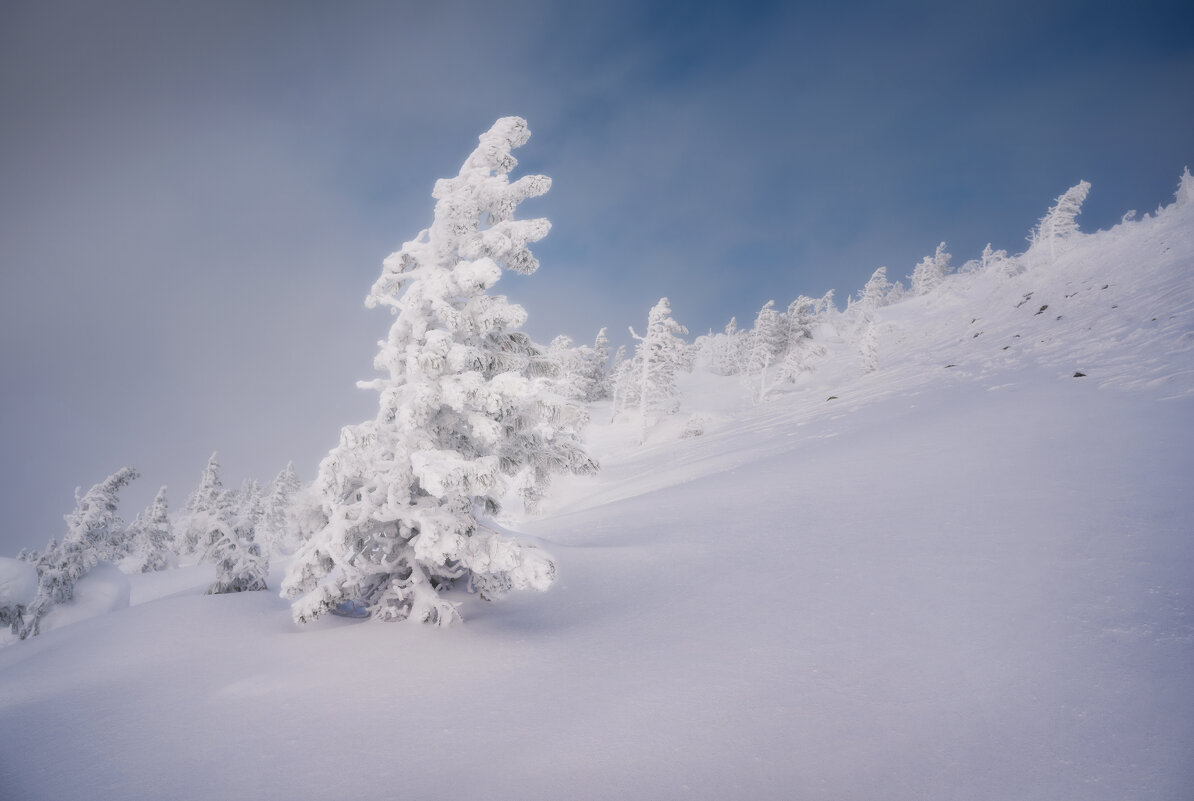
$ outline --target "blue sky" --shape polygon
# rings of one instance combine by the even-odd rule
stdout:
[[[432,182],[454,173],[481,133],[500,115],[524,115],[533,131],[519,169],[553,177],[553,191],[523,207],[526,216],[547,216],[554,230],[536,249],[543,267],[532,277],[507,276],[498,287],[529,310],[528,332],[544,342],[561,332],[587,342],[604,325],[618,337],[662,295],[694,334],[751,317],[764,302],[835,289],[841,302],[881,264],[900,277],[944,239],[957,263],[976,256],[987,242],[1014,252],[1054,198],[1082,178],[1094,184],[1081,221],[1086,230],[1111,226],[1128,208],[1147,212],[1170,200],[1183,166],[1194,162],[1194,16],[1186,3],[626,3],[310,2],[46,2],[7,2],[0,11],[0,330],[3,554],[61,535],[75,485],[88,486],[127,463],[144,473],[121,507],[130,520],[163,483],[180,505],[213,449],[220,452],[227,484],[270,479],[290,459],[307,479],[344,425],[373,416],[374,397],[353,384],[372,375],[372,356],[389,320],[362,304],[383,258],[430,222]]]

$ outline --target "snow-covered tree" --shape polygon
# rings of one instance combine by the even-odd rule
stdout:
[[[12,559],[0,556],[0,626],[8,627],[13,634],[19,635],[24,625],[26,611],[36,599],[39,580],[37,570],[25,559]]]
[[[142,572],[151,572],[164,570],[171,566],[174,538],[167,500],[167,489],[164,485],[159,490],[151,504],[137,517],[130,528],[133,533],[133,552],[136,557],[136,569]]]
[[[270,554],[289,554],[298,546],[298,526],[294,509],[295,499],[302,485],[292,465],[289,461],[286,466],[275,478],[271,485],[264,507],[264,513],[258,526],[259,540]]]
[[[596,336],[592,350],[588,357],[587,369],[589,393],[585,400],[589,402],[593,402],[610,397],[610,344],[606,332],[606,328],[602,328]]]
[[[560,395],[571,400],[585,402],[592,391],[592,378],[589,372],[589,359],[591,355],[586,348],[577,348],[570,337],[562,334],[553,339],[548,348],[547,355],[553,367],[554,377],[553,386]]]
[[[769,300],[759,311],[750,335],[750,342],[747,366],[753,396],[758,403],[764,400],[768,385],[768,369],[786,348],[787,334],[773,300]]]
[[[815,361],[826,354],[825,348],[813,341],[813,330],[819,319],[818,309],[822,302],[805,296],[800,296],[791,303],[783,316],[785,339],[785,346],[770,384],[761,384],[760,400],[765,400],[770,391],[780,385],[796,381],[800,375],[812,372]]]
[[[1190,204],[1194,204],[1194,178],[1191,174],[1188,167],[1184,167],[1182,175],[1179,180],[1179,186],[1175,193],[1175,205],[1180,207]]]
[[[865,319],[859,343],[859,352],[861,367],[863,374],[874,372],[878,366],[878,347],[879,343],[878,328],[873,319]]]
[[[672,318],[669,301],[665,296],[649,311],[647,328],[641,337],[631,326],[630,333],[638,343],[631,367],[626,376],[629,388],[627,394],[638,407],[640,414],[640,442],[645,442],[647,430],[654,414],[673,414],[679,407],[679,393],[676,381],[676,371],[692,367],[687,344],[680,336],[688,333],[688,329]]]
[[[41,620],[50,609],[73,598],[75,583],[98,563],[123,557],[122,550],[114,548],[112,543],[123,538],[125,530],[124,523],[117,514],[118,492],[140,475],[132,467],[124,467],[83,494],[76,490],[76,508],[63,518],[67,524],[67,533],[60,544],[53,540],[34,562],[39,576],[37,596],[27,611],[20,634],[22,638],[39,633]]]
[[[1005,249],[995,250],[989,242],[982,252],[979,262],[979,269],[986,271],[990,270],[1007,275],[1015,274],[1021,267],[1018,259],[1010,259]]]
[[[940,242],[932,256],[927,256],[915,267],[910,279],[910,290],[915,295],[925,295],[940,285],[950,270],[951,254],[945,250],[946,242]]]
[[[865,314],[887,304],[889,294],[893,288],[893,284],[887,279],[887,266],[882,266],[876,269],[865,285],[858,298],[856,305]]]
[[[1083,180],[1058,197],[1029,237],[1031,253],[1043,253],[1051,265],[1058,257],[1080,233],[1077,222],[1077,218],[1091,187],[1089,183]]]
[[[703,339],[702,346],[705,351],[706,368],[713,374],[726,376],[740,374],[746,370],[748,343],[748,334],[738,328],[736,318],[731,318],[723,332],[715,334],[711,333]]]
[[[265,515],[265,501],[259,482],[255,479],[246,479],[243,483],[241,489],[235,496],[233,506],[237,518],[242,519],[256,531]]]
[[[236,519],[230,520],[224,516],[209,516],[209,528],[205,536],[205,551],[203,561],[215,563],[217,578],[208,588],[205,594],[219,594],[249,591],[259,591],[268,589],[266,581],[269,566],[268,555],[264,554],[255,538],[251,507],[246,507]]]
[[[230,511],[226,508],[230,500],[222,484],[218,454],[213,452],[202,473],[199,484],[188,497],[185,503],[176,528],[177,545],[175,550],[181,555],[188,556],[201,553],[205,539],[211,528],[211,518],[230,517]]]
[[[374,363],[387,376],[361,385],[379,391],[379,411],[375,419],[342,429],[340,442],[321,463],[316,485],[325,525],[298,549],[282,587],[284,596],[294,599],[293,618],[305,623],[344,603],[360,604],[373,617],[385,620],[411,619],[445,626],[460,617],[456,605],[440,594],[462,582],[491,599],[510,589],[548,589],[556,574],[555,564],[542,551],[508,536],[488,522],[512,479],[540,493],[551,472],[590,472],[596,469],[574,433],[584,412],[555,393],[534,363],[542,354],[518,328],[527,319],[523,309],[490,292],[506,268],[528,275],[539,267],[528,246],[546,235],[550,226],[546,219],[514,220],[517,204],[548,191],[550,179],[534,174],[511,182],[507,176],[517,162],[510,152],[530,137],[524,119],[506,116],[484,134],[456,177],[438,181],[432,194],[437,199],[433,224],[385,260],[383,271],[367,299],[367,306],[387,305],[398,316]]]

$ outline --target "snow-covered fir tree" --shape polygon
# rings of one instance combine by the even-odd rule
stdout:
[[[770,299],[760,310],[757,316],[749,338],[748,374],[753,396],[756,402],[764,400],[768,384],[768,369],[783,352],[786,346],[787,334],[782,324],[780,314],[776,311],[774,301]]]
[[[226,508],[230,500],[222,484],[218,454],[213,452],[203,470],[199,484],[188,497],[181,512],[176,529],[177,544],[176,551],[183,556],[190,556],[201,553],[207,535],[212,527],[212,518],[231,517],[230,511]]]
[[[265,515],[265,500],[259,481],[250,478],[244,481],[239,491],[232,500],[236,518],[243,520],[256,531]]]
[[[686,342],[681,338],[689,330],[672,318],[669,301],[665,296],[649,311],[647,328],[641,337],[631,326],[630,333],[638,343],[630,368],[624,376],[627,401],[637,406],[640,417],[640,442],[645,442],[648,429],[654,415],[671,415],[679,408],[679,393],[675,377],[678,371],[691,369],[691,356]]]
[[[585,400],[590,403],[610,397],[610,376],[609,372],[610,358],[610,344],[604,327],[597,334],[590,354],[588,358],[587,369],[589,393]]]
[[[117,511],[119,491],[140,476],[132,467],[124,467],[83,494],[76,490],[76,508],[64,517],[68,531],[60,544],[53,540],[34,562],[39,575],[37,596],[26,612],[20,635],[22,639],[39,633],[41,620],[50,609],[73,598],[75,583],[98,563],[119,558],[124,555],[122,548],[114,548],[113,542],[122,540],[125,534],[125,526]]]
[[[456,177],[438,181],[432,194],[437,199],[433,224],[387,259],[366,305],[385,305],[398,315],[374,363],[387,376],[361,385],[379,391],[379,411],[375,419],[342,429],[340,442],[321,463],[316,484],[326,524],[298,550],[282,586],[297,622],[307,622],[344,603],[360,604],[373,618],[447,624],[459,618],[457,605],[441,594],[462,582],[491,599],[510,589],[547,589],[555,578],[556,566],[544,552],[508,536],[489,523],[512,477],[522,490],[540,494],[551,473],[595,471],[575,432],[584,412],[555,393],[533,363],[542,355],[518,329],[527,319],[523,309],[490,292],[506,268],[528,275],[539,267],[528,246],[548,234],[546,219],[514,220],[517,204],[548,191],[550,179],[535,174],[510,182],[508,175],[517,163],[510,151],[526,142],[530,132],[521,117],[505,117],[484,134]]]
[[[553,387],[560,395],[571,400],[585,402],[591,391],[590,385],[591,378],[588,372],[588,348],[577,348],[572,339],[566,335],[560,335],[552,340],[547,351],[547,356],[552,365],[554,376]]]
[[[216,580],[206,589],[206,594],[217,594],[267,590],[266,578],[269,568],[268,555],[264,554],[256,540],[251,506],[245,506],[233,520],[224,515],[210,516],[208,530],[205,535],[203,562],[213,563],[216,568]]]
[[[716,375],[736,375],[745,372],[748,337],[747,332],[741,331],[738,327],[736,319],[732,317],[722,332],[716,334],[712,333],[702,339],[701,344],[704,362],[707,370]]]
[[[995,250],[989,242],[982,252],[979,262],[979,269],[984,271],[993,270],[1006,275],[1012,275],[1022,269],[1018,259],[1009,258],[1007,251],[1002,249]]]
[[[143,512],[138,515],[131,527],[135,570],[142,572],[151,572],[164,570],[172,565],[174,538],[173,529],[169,515],[167,496],[167,488],[162,486],[151,503]]]
[[[821,302],[805,296],[800,296],[790,304],[784,316],[786,341],[782,356],[777,366],[771,384],[763,384],[760,400],[764,400],[771,390],[781,385],[794,382],[802,375],[813,371],[816,360],[824,356],[826,352],[825,348],[813,341],[813,330],[818,323],[823,312],[819,312]]]
[[[862,312],[864,316],[869,313],[889,303],[889,297],[895,285],[887,279],[887,266],[882,266],[876,269],[865,285],[858,298],[856,305]]]
[[[1188,167],[1185,167],[1179,181],[1179,186],[1175,193],[1175,201],[1174,206],[1179,208],[1189,204],[1194,203],[1194,178],[1191,174]],[[1162,209],[1158,209],[1158,214],[1161,210]]]
[[[1083,180],[1059,196],[1029,236],[1031,260],[1044,258],[1050,265],[1063,253],[1080,233],[1077,218],[1091,187],[1089,183]]]
[[[264,507],[264,513],[257,528],[258,540],[270,555],[291,554],[299,544],[298,525],[294,510],[296,497],[302,486],[292,464],[288,462],[271,483]]]
[[[950,266],[951,254],[946,251],[946,242],[940,242],[932,256],[926,256],[915,268],[910,277],[910,291],[915,295],[923,295],[928,293],[939,286],[949,272]]]
[[[874,372],[878,367],[878,355],[879,345],[878,326],[873,319],[867,318],[864,322],[859,342],[859,353],[861,369],[864,374]]]

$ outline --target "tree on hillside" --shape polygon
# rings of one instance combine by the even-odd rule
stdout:
[[[1055,202],[1029,236],[1030,252],[1040,251],[1046,254],[1050,265],[1054,262],[1059,254],[1063,253],[1080,233],[1077,222],[1077,217],[1092,185],[1083,180],[1058,197]]]
[[[75,583],[99,562],[108,560],[117,555],[111,543],[122,539],[125,531],[124,523],[117,514],[118,492],[140,475],[132,468],[124,467],[83,494],[76,490],[76,508],[64,517],[68,530],[60,545],[53,540],[37,558],[35,564],[39,575],[37,596],[27,611],[20,635],[22,639],[39,633],[41,620],[50,609],[73,598]]]
[[[750,335],[749,355],[747,362],[747,372],[753,379],[749,381],[755,402],[762,402],[765,397],[768,384],[767,370],[783,352],[786,346],[787,334],[773,300],[769,300],[759,311]]]
[[[874,320],[868,318],[864,322],[859,343],[859,353],[861,368],[864,374],[874,372],[878,366],[878,329]]]
[[[772,383],[763,387],[761,400],[765,400],[769,391],[783,384],[796,381],[803,374],[812,372],[814,362],[826,353],[825,348],[813,341],[813,330],[823,313],[822,301],[829,302],[825,297],[820,301],[804,296],[800,296],[791,303],[784,315],[784,323],[786,338],[784,349]]]
[[[923,295],[930,292],[943,282],[950,269],[951,254],[945,250],[946,242],[940,242],[932,256],[927,256],[915,267],[910,279],[910,290],[915,295]]]
[[[268,555],[263,553],[256,539],[253,503],[242,505],[235,516],[229,517],[230,507],[224,507],[219,514],[207,517],[208,524],[203,543],[204,551],[202,561],[213,563],[216,568],[216,580],[206,589],[206,594],[218,594],[267,590],[266,578],[269,568]]]
[[[865,314],[887,304],[889,296],[895,286],[887,279],[887,266],[882,266],[876,269],[865,285],[858,298],[856,305]]]
[[[596,336],[587,365],[588,385],[590,389],[587,401],[593,402],[610,397],[610,376],[609,372],[610,358],[610,344],[606,332],[606,328],[602,328]]]
[[[298,546],[296,515],[292,512],[296,497],[302,485],[292,465],[289,461],[286,466],[275,478],[271,484],[264,506],[264,513],[258,527],[259,540],[269,554],[289,554]]]
[[[199,484],[188,497],[185,503],[176,528],[177,545],[175,551],[184,557],[202,553],[207,534],[211,531],[213,519],[232,516],[230,510],[226,508],[230,499],[224,489],[220,475],[220,466],[217,453],[213,452],[203,470]]]
[[[736,318],[732,317],[722,332],[716,334],[712,333],[702,339],[702,346],[705,352],[704,358],[708,369],[712,374],[725,376],[740,374],[746,370],[747,334],[738,328]]]
[[[173,530],[170,519],[166,492],[167,488],[162,486],[148,508],[139,514],[130,528],[132,534],[133,552],[136,557],[136,568],[141,572],[151,572],[164,570],[169,567],[173,558],[172,550],[174,542]]]
[[[456,605],[441,594],[464,583],[488,600],[510,589],[548,589],[556,574],[555,564],[542,551],[497,531],[486,519],[498,511],[510,479],[540,494],[552,472],[586,473],[597,469],[574,434],[584,412],[551,391],[549,378],[541,374],[542,354],[518,328],[526,321],[525,310],[490,292],[506,268],[528,275],[539,267],[528,246],[546,236],[550,226],[546,219],[514,220],[517,204],[548,191],[550,179],[534,174],[511,182],[507,176],[517,163],[510,151],[526,142],[530,133],[521,117],[505,117],[484,134],[456,177],[437,181],[432,195],[437,199],[433,224],[385,260],[383,271],[367,299],[367,306],[385,305],[398,315],[374,362],[386,376],[360,385],[379,392],[379,410],[375,419],[343,428],[339,444],[321,461],[316,486],[325,524],[298,549],[282,587],[284,596],[294,599],[293,616],[301,624],[349,602],[363,606],[372,617],[384,620],[409,619],[445,626],[460,617]]]
[[[638,406],[640,417],[640,443],[644,441],[653,414],[671,415],[679,408],[676,371],[690,369],[691,362],[687,344],[680,336],[688,333],[688,329],[672,318],[669,301],[665,296],[649,311],[647,328],[641,337],[631,326],[630,333],[638,343],[631,365],[624,375],[626,400]]]

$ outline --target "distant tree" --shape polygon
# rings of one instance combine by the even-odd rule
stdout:
[[[812,371],[816,360],[825,355],[825,348],[813,341],[813,330],[819,321],[818,308],[820,302],[804,296],[800,296],[791,303],[784,315],[785,345],[771,384],[762,384],[760,400],[764,400],[771,390],[783,384],[794,382],[801,375]]]
[[[124,467],[83,494],[76,490],[76,508],[66,516],[67,532],[60,545],[53,539],[34,563],[39,575],[37,596],[27,611],[20,635],[22,639],[39,633],[41,620],[50,609],[73,598],[75,583],[98,563],[123,554],[112,546],[113,541],[124,541],[125,525],[117,514],[118,492],[139,476],[132,467]]]
[[[910,290],[915,295],[923,295],[930,292],[942,283],[949,271],[951,256],[945,249],[947,243],[941,242],[932,256],[927,256],[915,267],[910,279]]]
[[[1194,178],[1186,166],[1179,180],[1179,185],[1175,195],[1175,204],[1179,207],[1194,203]]]
[[[610,397],[610,343],[606,333],[606,328],[602,328],[596,336],[592,350],[588,358],[587,369],[589,392],[585,400],[589,402],[593,402]]]
[[[879,342],[877,325],[873,319],[867,319],[864,324],[859,342],[859,352],[862,372],[865,374],[873,372],[878,368],[878,346]]]
[[[887,304],[888,296],[894,286],[887,278],[887,269],[884,265],[876,269],[865,285],[858,298],[857,307],[862,310],[864,314]]]
[[[773,300],[769,300],[759,311],[750,335],[750,342],[747,371],[751,378],[752,393],[756,402],[760,402],[764,399],[768,385],[768,369],[786,348],[787,334]]]
[[[712,374],[725,376],[741,374],[746,368],[749,338],[747,333],[739,329],[736,318],[731,318],[723,332],[709,335],[703,344],[707,351],[706,356],[708,369]]]
[[[268,555],[263,553],[256,539],[252,505],[242,506],[238,515],[231,520],[225,513],[208,517],[208,528],[205,536],[203,561],[213,563],[216,568],[216,580],[206,589],[206,594],[220,594],[250,591],[260,591],[268,589],[266,581],[269,567]]]
[[[554,377],[553,386],[558,393],[569,400],[585,402],[594,391],[591,367],[592,351],[586,347],[576,347],[572,339],[565,335],[560,335],[553,339],[548,348],[547,355],[552,364]]]
[[[139,572],[151,572],[164,570],[171,566],[173,559],[173,550],[174,538],[167,500],[167,489],[164,485],[159,490],[153,501],[135,520],[130,528],[133,533],[133,552],[136,558],[135,565]]]
[[[1006,250],[995,250],[989,242],[984,248],[980,258],[980,270],[985,271],[994,271],[1008,275],[1013,274],[1023,268],[1019,266],[1018,260],[1009,258]]]
[[[640,443],[645,441],[650,420],[654,414],[672,415],[679,407],[679,393],[676,381],[676,372],[682,369],[690,369],[691,363],[687,345],[680,335],[688,334],[688,329],[673,319],[667,297],[661,299],[649,312],[647,328],[641,337],[630,327],[631,336],[638,341],[632,366],[626,378],[638,390],[634,393],[640,414]]]
[[[298,528],[294,509],[295,499],[302,485],[293,467],[293,463],[288,462],[286,466],[275,478],[271,484],[264,506],[264,512],[258,528],[260,542],[271,555],[292,553],[298,544]]]
[[[233,507],[237,518],[243,520],[256,531],[260,525],[265,515],[265,500],[259,481],[250,478],[244,481],[240,490],[234,497]]]
[[[1091,186],[1087,181],[1081,181],[1056,199],[1054,204],[1040,221],[1029,237],[1030,252],[1041,252],[1046,255],[1050,264],[1080,235],[1077,219]]]
[[[13,634],[19,635],[24,625],[26,611],[37,597],[38,577],[37,570],[26,560],[0,557],[0,626],[8,627]]]
[[[526,142],[530,132],[521,117],[505,117],[486,132],[455,178],[437,181],[433,194],[437,201],[433,224],[388,258],[366,304],[388,306],[398,315],[374,363],[388,376],[361,385],[379,391],[379,411],[375,419],[342,429],[340,442],[321,463],[316,488],[326,524],[298,549],[282,587],[297,622],[307,622],[344,603],[361,604],[375,619],[410,620],[446,625],[460,618],[456,605],[441,594],[463,583],[490,599],[510,589],[547,589],[556,575],[555,563],[542,552],[499,531],[486,519],[497,511],[511,479],[532,494],[541,493],[550,474],[563,471],[583,473],[597,469],[573,433],[584,412],[551,391],[549,378],[542,374],[542,354],[518,328],[527,319],[523,309],[489,292],[506,268],[528,275],[539,267],[528,246],[547,235],[547,219],[513,220],[519,202],[546,193],[551,180],[534,174],[509,182],[508,174],[517,163],[510,151]]]
[[[212,453],[201,475],[199,484],[188,497],[184,505],[176,531],[178,539],[176,550],[180,555],[189,556],[201,553],[206,537],[210,530],[213,518],[231,518],[231,510],[227,508],[231,499],[224,489],[220,475],[221,468],[218,459],[218,453]]]

